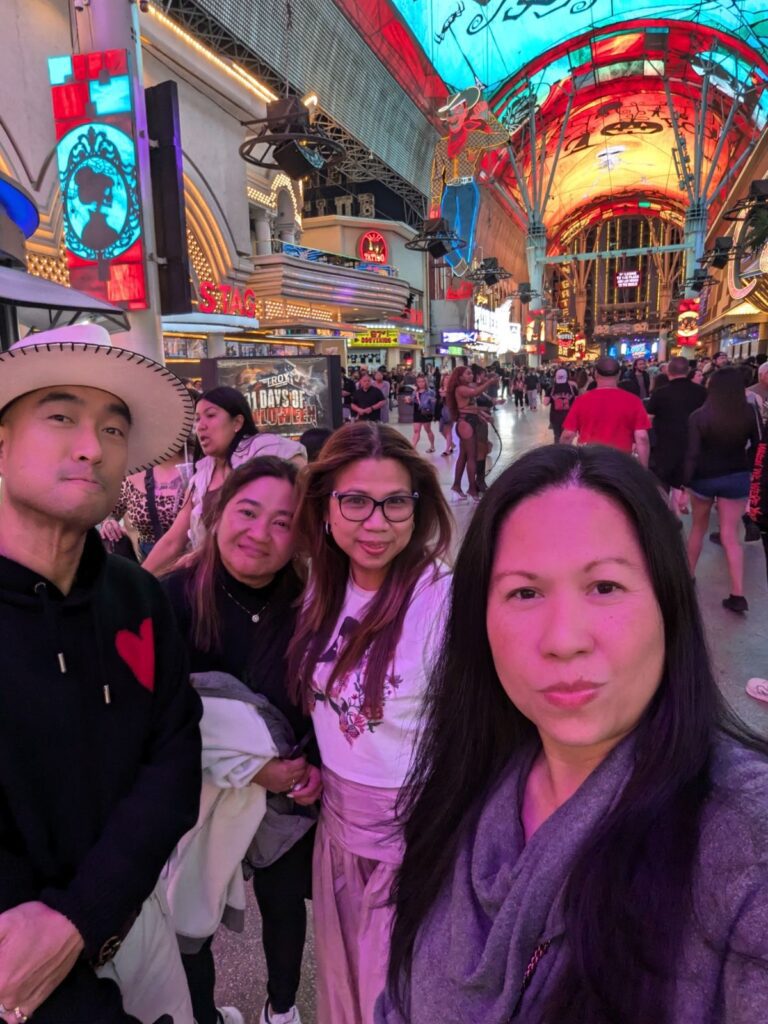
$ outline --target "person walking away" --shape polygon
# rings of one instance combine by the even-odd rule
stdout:
[[[749,515],[760,533],[765,556],[766,572],[768,576],[768,427],[763,427],[762,438],[757,450],[751,480],[749,503]],[[768,702],[768,677],[752,677],[747,683],[746,690],[749,695],[758,700]]]
[[[685,510],[687,501],[684,489],[685,462],[688,443],[688,424],[690,415],[702,406],[707,396],[706,389],[688,378],[690,368],[687,358],[674,356],[667,364],[668,385],[661,388],[655,387],[645,408],[651,420],[655,439],[650,458],[650,467],[669,496],[671,509],[677,513]]]
[[[241,931],[245,906],[242,863],[247,862],[262,920],[262,940],[268,972],[267,997],[259,1024],[301,1024],[296,1002],[306,933],[306,899],[311,896],[311,865],[315,814],[307,813],[320,794],[319,769],[309,763],[304,753],[291,754],[311,733],[311,722],[288,698],[285,657],[296,619],[296,604],[304,587],[294,564],[293,514],[296,508],[296,464],[268,456],[255,458],[232,472],[218,493],[205,541],[163,582],[188,647],[193,678],[203,698],[203,796],[197,825],[182,842],[168,865],[168,896],[191,992],[195,1024],[242,1024],[242,1014],[234,1007],[215,1007],[213,937],[220,921]]]
[[[550,426],[553,431],[554,443],[560,443],[564,422],[573,402],[578,396],[577,386],[569,381],[567,369],[560,368],[555,371],[554,383],[549,393],[544,395],[542,401],[544,406],[550,406]]]
[[[173,455],[192,429],[193,404],[185,386],[161,365],[112,346],[106,330],[95,325],[77,325],[29,336],[0,355],[0,640],[4,665],[0,678],[0,1000],[6,1021],[59,1024],[63,1021],[152,1024],[160,1018],[186,1024],[192,1019],[189,996],[159,877],[168,856],[196,819],[200,795],[200,700],[189,685],[185,651],[160,585],[133,562],[107,554],[95,526],[114,508],[123,478]]]
[[[758,408],[763,426],[768,423],[768,362],[764,362],[758,367],[757,376],[757,382],[753,385],[747,388],[747,397],[749,401],[753,401]]]
[[[617,360],[604,356],[597,361],[595,368],[596,388],[579,396],[570,409],[564,422],[561,443],[573,444],[578,436],[579,444],[604,444],[630,453],[635,449],[639,460],[643,466],[648,467],[650,450],[648,434],[650,427],[650,420],[640,399],[617,386],[620,366]]]
[[[381,408],[381,414],[380,421],[384,423],[389,423],[390,405],[390,384],[382,371],[377,371],[374,376],[374,382],[375,386],[385,398],[385,403]]]
[[[219,386],[205,392],[195,408],[195,430],[204,455],[196,465],[185,499],[173,525],[158,541],[143,563],[143,568],[157,576],[168,572],[189,547],[193,549],[202,542],[206,529],[206,515],[215,500],[214,496],[232,470],[259,455],[272,455],[294,461],[299,465],[306,464],[306,451],[300,443],[282,435],[258,432],[246,396],[235,387]]]
[[[440,640],[450,580],[442,561],[450,547],[450,515],[434,469],[395,428],[360,423],[337,430],[322,455],[302,476],[296,520],[298,543],[312,566],[308,590],[289,652],[289,675],[295,699],[311,712],[322,760],[323,798],[314,856],[313,907],[317,969],[317,1024],[371,1024],[374,1004],[384,984],[389,942],[391,881],[402,852],[394,811],[419,732],[421,711]]]
[[[758,421],[753,408],[746,399],[741,369],[727,366],[710,377],[705,403],[689,417],[689,433],[685,467],[685,481],[691,496],[693,518],[688,540],[688,554],[691,574],[694,575],[709,522],[712,506],[716,498],[722,546],[725,552],[732,592],[721,602],[726,609],[739,613],[748,612],[748,603],[743,591],[743,550],[738,533],[738,528],[749,492],[752,463],[760,439]]]
[[[536,411],[538,407],[538,397],[540,385],[540,376],[533,370],[529,370],[525,376],[525,390],[527,402],[529,407],[532,411]]]
[[[360,376],[358,387],[353,396],[351,406],[352,412],[356,420],[367,420],[373,422],[380,422],[382,410],[386,402],[385,396],[378,388],[374,386],[369,375],[365,373]]]
[[[412,445],[417,448],[423,427],[427,435],[430,447],[427,449],[427,453],[433,453],[435,449],[435,439],[432,425],[435,415],[436,398],[433,390],[428,387],[426,377],[420,373],[416,378],[415,389],[405,401],[413,405],[413,426]]]

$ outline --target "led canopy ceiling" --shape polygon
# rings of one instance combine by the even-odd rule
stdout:
[[[691,3],[657,2],[650,0],[391,0],[445,82],[455,90],[471,85],[478,79],[488,88],[495,88],[542,55],[579,36],[626,22],[637,24],[643,19],[665,22],[684,22],[715,29],[759,54],[764,54],[768,48],[768,9],[764,0],[699,0]]]

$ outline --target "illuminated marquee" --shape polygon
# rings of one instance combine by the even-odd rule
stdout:
[[[226,315],[234,315],[247,317],[255,320],[260,310],[260,303],[252,289],[242,291],[235,286],[218,283],[204,279],[200,284],[198,312],[205,314],[212,314],[220,312]]]
[[[699,299],[681,299],[678,308],[677,329],[678,345],[695,347],[698,341],[699,319],[700,304]]]
[[[148,306],[144,262],[144,252],[133,102],[127,50],[113,50],[86,54],[52,57],[48,61],[57,144],[56,155],[64,215],[64,238],[72,286],[128,310],[144,309]]]

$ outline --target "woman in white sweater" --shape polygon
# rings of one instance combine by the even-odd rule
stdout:
[[[419,728],[422,704],[446,609],[449,576],[441,561],[450,544],[450,517],[434,470],[395,429],[375,422],[343,426],[325,444],[320,460],[309,466],[301,482],[296,520],[299,543],[309,555],[312,569],[308,593],[289,652],[289,682],[295,699],[311,713],[323,764],[324,795],[313,864],[314,915],[318,989],[317,1024],[368,1024],[385,976],[390,918],[387,902],[393,874],[400,861],[400,842],[394,826],[394,806],[409,766]]]

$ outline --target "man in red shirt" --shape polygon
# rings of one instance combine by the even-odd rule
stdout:
[[[648,467],[650,449],[648,432],[651,424],[642,402],[637,396],[618,387],[620,365],[616,359],[604,356],[597,361],[595,368],[596,389],[586,392],[575,400],[564,422],[561,443],[573,444],[577,436],[580,444],[602,444],[618,448],[630,454],[635,447],[641,464]]]

